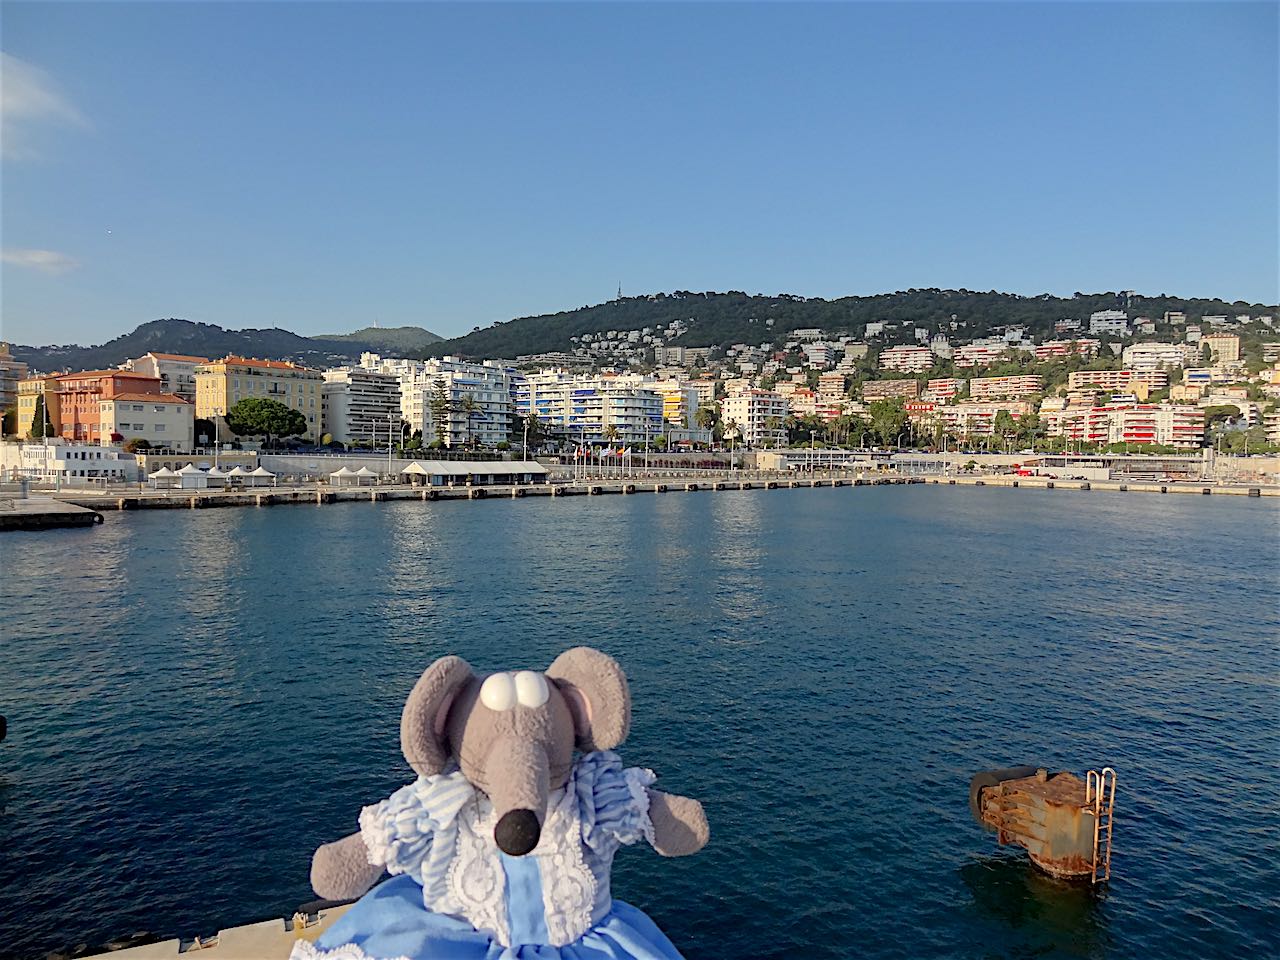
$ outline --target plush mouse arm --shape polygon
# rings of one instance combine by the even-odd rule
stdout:
[[[311,884],[316,894],[324,899],[341,900],[357,898],[367,892],[383,873],[383,866],[369,864],[367,849],[361,834],[357,832],[338,841],[320,846],[314,854],[311,872]]]
[[[701,803],[695,799],[666,793],[649,788],[649,816],[653,826],[654,835],[653,846],[660,855],[671,857],[684,856],[696,853],[709,841],[709,826]]]

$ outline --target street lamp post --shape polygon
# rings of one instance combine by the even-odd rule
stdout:
[[[215,444],[214,469],[218,469],[219,463],[220,440],[218,419],[221,414],[221,408],[215,408],[212,410],[213,416],[213,424],[215,428]]]
[[[387,473],[389,479],[392,475],[392,458],[394,442],[392,432],[392,425],[396,415],[392,412],[388,412],[388,450]]]

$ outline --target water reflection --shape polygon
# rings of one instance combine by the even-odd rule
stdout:
[[[974,907],[985,929],[985,944],[991,956],[1053,956],[1099,958],[1106,956],[1109,942],[1100,889],[1088,883],[1059,881],[1038,870],[1024,857],[996,855],[967,862],[958,870],[972,897]]]
[[[712,498],[710,510],[710,549],[714,556],[714,568],[718,571],[713,598],[718,615],[726,621],[738,625],[725,640],[736,645],[763,643],[763,631],[742,632],[750,623],[762,627],[769,608],[765,601],[766,583],[761,573],[767,550],[766,496],[759,494],[745,494]]]

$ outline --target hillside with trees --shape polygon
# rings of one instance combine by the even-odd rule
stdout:
[[[1050,335],[1057,320],[1071,318],[1086,322],[1091,312],[1125,308],[1131,316],[1161,317],[1165,311],[1183,311],[1191,321],[1204,315],[1278,312],[1275,305],[1117,293],[1077,294],[1070,298],[962,290],[914,289],[895,293],[828,300],[788,295],[765,296],[733,291],[724,293],[681,291],[626,298],[564,312],[500,322],[458,338],[442,341],[422,353],[426,356],[459,355],[472,358],[505,358],[570,349],[572,337],[615,330],[627,332],[683,320],[690,328],[670,344],[694,347],[776,342],[794,329],[820,327],[829,334],[863,335],[868,322],[901,321],[936,332],[949,330],[953,320],[961,328],[956,335],[965,340],[980,337],[997,327],[1024,324],[1033,335]]]

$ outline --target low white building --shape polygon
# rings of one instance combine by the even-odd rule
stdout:
[[[145,440],[150,447],[185,452],[191,451],[194,444],[194,404],[174,394],[121,393],[99,402],[99,420],[103,446],[131,440]]]
[[[90,486],[111,481],[136,482],[140,475],[137,460],[119,448],[92,444],[66,442],[59,438],[42,443],[0,444],[0,471],[7,480],[24,478],[43,483],[56,483],[63,486]]]

